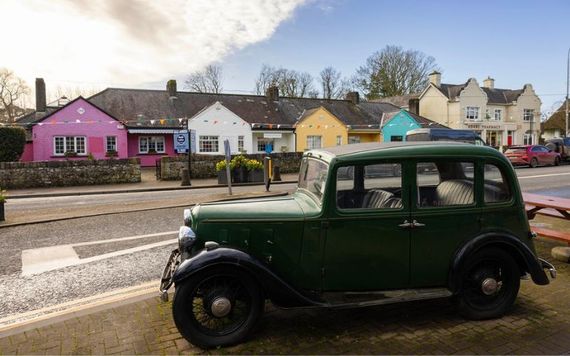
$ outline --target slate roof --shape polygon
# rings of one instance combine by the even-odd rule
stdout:
[[[392,106],[378,103],[362,103],[355,105],[347,100],[329,100],[323,99],[279,97],[277,101],[268,101],[266,96],[255,95],[199,93],[179,91],[176,98],[169,98],[167,91],[163,90],[152,90],[109,88],[89,98],[95,104],[103,108],[130,127],[136,125],[137,118],[142,117],[147,123],[149,119],[157,120],[164,119],[191,118],[205,108],[218,101],[223,105],[250,124],[276,125],[276,124],[293,126],[304,112],[322,106],[348,125],[356,126],[361,125],[379,124],[382,112],[389,110],[393,111],[399,109]]]
[[[559,129],[563,131],[564,130],[565,122],[565,101],[560,107],[560,108],[553,113],[542,125],[542,129],[545,130],[550,130]]]
[[[509,104],[517,100],[524,90],[525,89],[515,89],[517,90],[507,89],[492,88],[480,87],[487,95],[489,104]],[[438,88],[448,99],[453,100],[457,99],[463,89],[466,87],[467,83],[461,84],[448,84],[442,83]]]
[[[377,99],[370,100],[370,102],[384,103],[388,103],[398,107],[401,108],[408,108],[409,106],[409,100],[411,99],[415,99],[419,98],[420,94],[421,93],[414,93],[412,94],[403,95],[397,96],[385,97]]]

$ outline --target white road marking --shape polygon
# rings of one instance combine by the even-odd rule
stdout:
[[[80,259],[73,247],[101,244],[124,241],[175,234],[178,231],[169,231],[169,232],[141,235],[119,238],[63,245],[53,246],[35,249],[22,250],[22,276],[28,276],[66,267],[84,264],[110,258],[142,251],[175,243],[178,239],[172,239],[126,249],[87,258]]]
[[[539,178],[546,177],[557,176],[570,175],[570,173],[555,173],[551,174],[547,174],[530,176],[522,176],[518,177],[518,179],[522,179]]]

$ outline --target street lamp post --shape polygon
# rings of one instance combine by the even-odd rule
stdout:
[[[568,48],[568,57],[566,60],[566,119],[564,122],[564,137],[568,137],[568,93],[570,86],[570,48]]]

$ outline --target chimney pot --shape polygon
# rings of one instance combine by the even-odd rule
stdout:
[[[267,100],[270,102],[279,100],[279,88],[276,86],[271,86],[267,88],[266,93]]]
[[[171,98],[176,98],[177,96],[177,84],[176,80],[172,79],[170,80],[168,80],[166,88],[169,96]]]
[[[351,102],[356,105],[359,104],[359,93],[357,92],[348,92],[345,97],[345,100],[347,100]]]
[[[36,111],[39,112],[46,112],[46,92],[45,83],[43,79],[44,78],[36,78],[35,84],[36,106]]]
[[[483,87],[491,89],[494,89],[494,79],[489,76],[483,81]]]
[[[434,70],[433,72],[428,75],[429,81],[434,85],[438,87],[440,87],[441,83],[441,73],[437,71]]]

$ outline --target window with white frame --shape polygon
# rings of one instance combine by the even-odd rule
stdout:
[[[523,136],[523,144],[526,145],[532,145],[533,143],[533,136],[531,132],[532,131],[526,131],[524,135]]]
[[[117,152],[117,140],[116,136],[106,136],[106,152],[109,153]]]
[[[154,153],[165,153],[165,140],[164,136],[139,136],[139,153],[143,154]]]
[[[479,107],[475,107],[469,106],[465,108],[465,116],[467,120],[479,120]]]
[[[245,151],[244,146],[244,136],[238,136],[238,150],[239,152],[243,152]]]
[[[260,152],[266,152],[267,146],[270,144],[273,151],[274,145],[273,140],[258,139],[257,144],[257,151]]]
[[[62,156],[66,154],[86,155],[86,138],[83,136],[54,136],[54,156]]]
[[[219,136],[200,136],[199,139],[199,152],[211,153],[214,152],[219,152]]]
[[[533,120],[534,116],[534,110],[532,109],[524,109],[523,112],[523,121],[528,121],[526,122],[535,121]]]
[[[500,109],[495,109],[494,112],[494,119],[495,121],[499,121],[502,120],[502,110]]]
[[[307,136],[307,146],[306,144],[307,149],[314,149],[321,148],[322,146],[322,136],[318,135],[311,135]]]
[[[336,144],[337,146],[342,145],[342,137],[343,136],[339,135],[337,136],[336,137]]]
[[[353,144],[360,143],[361,141],[361,140],[360,136],[349,136],[348,139],[348,144]]]

